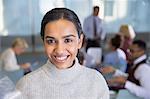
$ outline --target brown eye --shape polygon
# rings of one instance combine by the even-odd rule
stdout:
[[[69,38],[66,38],[64,42],[67,43],[71,43],[73,40]]]
[[[47,44],[52,45],[50,44],[55,44],[57,42],[53,39],[48,39],[46,40]]]

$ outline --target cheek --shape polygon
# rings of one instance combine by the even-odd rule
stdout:
[[[22,54],[24,51],[23,50],[19,50],[18,53],[18,54]]]
[[[53,48],[52,47],[45,45],[44,46],[46,55],[49,56],[50,53],[51,55]]]
[[[73,47],[68,47],[67,49],[72,55],[76,56],[76,55],[78,51],[78,50],[77,46],[71,46]]]

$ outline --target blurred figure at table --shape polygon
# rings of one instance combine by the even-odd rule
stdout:
[[[136,35],[132,26],[130,25],[124,24],[120,26],[119,33],[118,33],[122,38],[122,42],[123,42],[121,46],[119,47],[125,52],[127,59],[127,61],[130,56],[129,47],[132,43]]]
[[[123,72],[125,72],[127,67],[126,55],[125,55],[124,51],[120,49],[121,43],[122,45],[122,40],[120,35],[116,34],[118,35],[116,35],[112,38],[110,40],[108,44],[108,48],[110,52],[104,56],[103,67],[100,69],[103,69],[103,74],[107,74],[109,73],[115,75],[113,72],[109,71],[109,68],[115,68]],[[109,78],[111,78],[110,76]]]
[[[116,74],[117,74],[119,75],[110,80],[108,80],[109,85],[110,84],[114,83],[115,84],[117,83],[121,85],[125,88],[129,90],[132,93],[139,97],[146,99],[150,99],[150,83],[149,85],[150,79],[149,80],[150,74],[150,66],[146,63],[147,57],[146,52],[145,54],[146,50],[146,43],[144,41],[140,40],[137,40],[133,41],[133,43],[130,48],[131,55],[132,61],[133,59],[133,64],[129,69],[128,73],[128,77],[122,76],[121,75],[125,73],[121,72],[118,72],[119,71],[114,68],[111,68],[110,72],[116,72]]]
[[[24,74],[26,74],[30,72],[31,72],[30,65],[30,63],[28,63],[18,64],[17,60],[16,55],[19,55],[25,52],[25,51],[28,47],[28,45],[26,41],[24,39],[20,38],[16,38],[13,42],[11,47],[7,49],[3,52],[2,53],[0,57],[0,63],[1,63],[0,65],[1,69],[5,70],[6,71],[15,71],[21,69],[21,68],[24,69]]]

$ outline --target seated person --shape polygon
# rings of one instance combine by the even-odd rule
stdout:
[[[135,95],[145,99],[150,99],[150,83],[149,85],[150,79],[149,80],[150,72],[150,67],[146,62],[147,57],[145,53],[146,51],[146,45],[144,41],[139,40],[135,40],[131,46],[130,49],[132,55],[131,56],[134,61],[133,60],[133,64],[130,68],[128,72],[128,77],[123,76],[122,74],[125,74],[113,68],[109,68],[109,71],[114,72],[119,76],[117,76],[108,81],[109,84],[116,83],[123,85],[124,88],[128,89],[131,93],[135,94]],[[102,70],[101,70],[102,72],[104,71]]]
[[[18,64],[17,61],[16,55],[19,55],[25,52],[25,49],[28,48],[28,44],[27,43],[24,39],[20,38],[17,38],[17,40],[16,38],[12,44],[12,47],[7,49],[3,52],[2,53],[0,57],[0,64],[1,62],[0,66],[3,70],[8,71],[15,71],[21,69],[19,68],[23,68],[24,70],[24,74],[26,74],[30,72],[31,71],[29,67],[30,67],[30,63]]]
[[[107,69],[112,67],[120,70],[123,72],[125,72],[127,65],[126,56],[124,52],[119,48],[121,44],[121,37],[119,35],[115,35],[115,37],[111,38],[109,44],[109,48],[110,52],[104,56],[103,67],[101,68],[105,69],[105,73],[103,70],[103,74],[108,73],[109,73],[109,69]]]
[[[83,65],[89,68],[95,68],[95,63],[94,65],[95,61],[94,58],[90,55],[87,53],[86,49],[87,43],[87,41],[84,35],[83,42],[81,49],[80,48],[79,53],[82,53],[84,57],[84,59],[82,65]]]
[[[129,50],[129,46],[133,43],[132,42],[134,39],[136,35],[132,26],[127,24],[124,24],[120,26],[119,33],[117,34],[121,35],[122,39],[122,44],[120,48],[124,51],[127,57],[127,61],[130,56],[130,52],[127,50]]]
[[[131,64],[132,66],[132,60],[130,60],[130,54],[131,56],[129,49],[129,48],[133,41],[136,36],[135,32],[132,26],[133,25],[124,24],[120,26],[119,33],[118,33],[122,38],[122,45],[119,47],[125,52],[127,59],[127,67],[126,72],[129,68]]]

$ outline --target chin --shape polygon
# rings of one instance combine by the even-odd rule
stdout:
[[[54,65],[59,69],[65,69],[69,67],[67,66],[65,66],[61,65],[63,66],[59,65]]]
[[[62,63],[54,63],[57,68],[60,69],[66,69],[72,66],[72,63],[69,63],[66,62]]]

